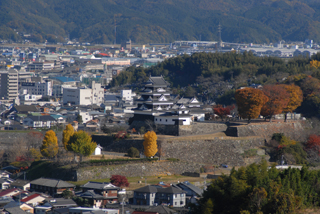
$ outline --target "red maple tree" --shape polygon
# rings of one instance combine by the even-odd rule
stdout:
[[[223,106],[219,104],[213,107],[214,113],[218,115],[219,117],[223,119],[224,118],[228,115],[230,115],[231,109],[232,111],[235,107],[234,105],[223,107]]]
[[[110,179],[110,183],[114,185],[122,188],[123,187],[128,187],[129,185],[129,183],[126,177],[121,175],[112,175]]]
[[[320,136],[318,135],[312,134],[314,135],[310,135],[306,144],[306,147],[309,149],[317,149],[320,153]]]

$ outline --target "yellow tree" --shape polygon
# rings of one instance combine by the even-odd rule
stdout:
[[[310,60],[310,68],[314,68],[318,69],[320,66],[320,61],[316,60],[312,60],[311,62]]]
[[[58,140],[56,134],[53,130],[48,130],[50,131],[47,131],[44,137],[42,146],[41,146],[40,150],[42,155],[49,158],[52,158],[56,156],[58,152]]]
[[[260,113],[262,107],[268,100],[268,99],[261,90],[252,88],[243,88],[245,89],[240,89],[236,90],[235,97],[238,108],[239,114],[242,118],[246,118],[248,119],[248,123],[250,123],[250,120],[258,117]]]
[[[65,129],[64,131],[63,129],[63,136],[62,141],[65,149],[67,150],[67,145],[70,138],[74,133],[74,129],[72,125],[70,124],[68,124]]]
[[[92,139],[90,135],[84,131],[80,130],[80,131],[74,133],[70,138],[67,144],[67,149],[68,151],[72,151],[80,156],[80,162],[82,161],[82,157],[91,155],[94,151],[97,145],[96,143],[92,141]]]
[[[157,136],[155,132],[153,131],[148,131],[148,132],[144,134],[144,140],[143,144],[144,148],[144,153],[146,157],[150,157],[154,156],[157,152],[158,151],[157,144]]]
[[[283,111],[285,114],[285,122],[287,119],[287,113],[294,111],[296,108],[300,106],[303,100],[303,93],[300,87],[293,84],[291,85],[283,85],[284,89],[289,93],[289,101],[287,105],[283,110]]]

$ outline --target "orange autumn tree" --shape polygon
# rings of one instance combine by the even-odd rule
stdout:
[[[67,150],[67,145],[71,136],[73,135],[75,131],[74,130],[73,126],[70,124],[68,124],[65,129],[64,131],[63,129],[63,136],[62,141],[65,149]]]
[[[143,144],[144,148],[144,152],[145,156],[149,158],[150,157],[154,156],[157,152],[158,151],[157,144],[157,136],[155,132],[153,131],[148,131],[148,132],[144,134],[144,140]]]
[[[263,93],[268,97],[268,101],[262,106],[260,114],[265,117],[269,117],[270,118],[270,122],[272,122],[272,116],[278,114],[282,113],[284,109],[288,105],[289,101],[289,94],[286,90],[283,85],[267,85],[263,87]]]
[[[289,101],[287,105],[283,110],[283,111],[285,114],[285,123],[287,120],[287,113],[294,111],[296,108],[300,106],[303,100],[303,93],[300,87],[293,84],[291,85],[283,85],[284,89],[289,93]]]
[[[238,108],[239,115],[243,118],[244,118],[248,119],[248,123],[250,123],[251,119],[254,119],[258,117],[260,113],[261,109],[261,108],[268,100],[268,99],[261,90],[252,88],[243,88],[245,89],[240,89],[236,90],[235,97]]]

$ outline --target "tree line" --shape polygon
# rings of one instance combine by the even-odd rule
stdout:
[[[269,168],[266,161],[263,161],[259,164],[252,164],[247,167],[240,167],[238,170],[232,169],[230,175],[223,175],[215,180],[213,180],[199,201],[199,205],[194,208],[194,213],[201,213],[205,214],[218,213],[240,213],[244,214],[255,213],[293,213],[302,208],[313,208],[320,205],[320,200],[319,196],[320,170],[310,170],[303,166],[301,170],[291,168],[281,171],[276,169],[274,165]]]

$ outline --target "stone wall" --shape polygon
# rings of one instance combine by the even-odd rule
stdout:
[[[179,136],[192,135],[208,134],[216,132],[226,131],[227,129],[227,125],[223,123],[209,122],[195,122],[191,125],[185,125],[179,126]]]
[[[195,163],[208,164],[218,165],[225,164],[232,166],[238,166],[247,165],[242,155],[246,151],[252,149],[256,149],[264,145],[264,139],[257,137],[249,137],[241,139],[233,139],[229,137],[223,138],[218,138],[211,140],[191,140],[177,141],[173,142],[168,140],[162,142],[161,147],[163,151],[163,157],[168,158],[177,158],[183,161],[190,161]],[[263,156],[260,152],[260,157],[264,157]]]
[[[287,122],[272,122],[270,123],[268,122],[256,124],[256,123],[246,125],[236,126],[229,126],[227,130],[226,129],[226,134],[229,136],[239,137],[252,136],[259,136],[266,139],[266,140],[270,140],[273,134],[276,133],[283,133],[287,136],[289,136],[293,139],[299,140],[306,129],[310,128],[310,124],[306,121],[291,121]]]
[[[178,162],[171,162],[153,161],[155,162],[143,163],[130,163],[125,165],[109,166],[100,166],[81,168],[76,171],[77,176],[76,180],[81,181],[81,180],[98,179],[109,178],[113,175],[122,175],[128,177],[154,176],[158,176],[172,174],[181,174],[185,172],[199,172],[202,165],[197,163],[176,161]]]

